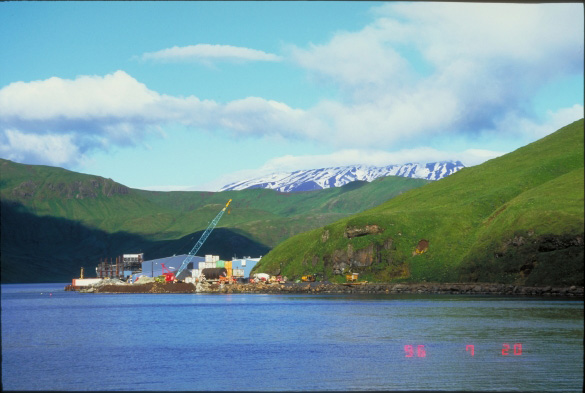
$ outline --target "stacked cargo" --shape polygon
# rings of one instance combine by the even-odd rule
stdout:
[[[227,272],[227,277],[230,278],[232,277],[232,261],[225,261],[224,266],[226,268]]]
[[[205,260],[198,263],[198,268],[192,271],[192,277],[197,278],[203,273],[204,269],[209,269],[224,268],[224,261],[219,261],[219,256],[215,255],[205,255]]]
[[[201,272],[204,269],[209,269],[223,267],[218,264],[219,262],[223,262],[224,261],[219,261],[219,256],[211,255],[205,255],[205,260],[204,262],[200,262],[198,266],[198,270]]]

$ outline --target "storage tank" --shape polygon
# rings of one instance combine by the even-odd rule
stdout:
[[[209,280],[216,280],[220,278],[221,277],[227,277],[227,270],[224,268],[205,268],[207,269],[203,269],[202,273],[208,281]]]

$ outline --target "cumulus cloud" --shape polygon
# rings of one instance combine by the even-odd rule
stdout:
[[[0,136],[0,155],[14,161],[25,162],[32,164],[48,164],[58,166],[71,163],[72,159],[75,160],[80,157],[78,148],[74,142],[74,137],[70,135],[49,134],[45,135],[25,134],[17,130],[11,129],[6,129]]]
[[[151,135],[160,135],[161,125],[173,123],[204,129],[222,129],[245,135],[277,134],[292,137],[300,131],[305,114],[282,103],[257,97],[249,97],[223,104],[210,100],[202,100],[195,96],[177,97],[161,94],[151,90],[122,70],[103,76],[81,76],[71,80],[53,77],[46,80],[29,82],[16,82],[0,89],[0,132],[3,150],[13,150],[12,156],[29,152],[28,148],[10,143],[18,135],[27,135],[48,141],[61,142],[63,146],[62,154],[70,153],[69,160],[62,158],[61,163],[78,161],[78,155],[93,149],[107,149],[112,146],[135,145]],[[75,144],[76,149],[71,149],[71,144]]]
[[[338,33],[327,43],[304,47],[289,47],[290,58],[312,75],[312,79],[337,86],[345,99],[334,105],[326,103],[314,108],[322,120],[345,137],[343,124],[355,129],[365,138],[378,139],[382,133],[391,142],[429,134],[485,131],[493,127],[510,113],[533,118],[526,105],[542,85],[564,75],[583,73],[583,27],[582,8],[574,4],[488,4],[466,3],[399,3],[390,2],[374,8],[375,20],[359,31]]]
[[[159,99],[158,93],[149,90],[144,84],[140,83],[123,71],[118,71],[105,76],[80,76],[74,80],[70,80],[53,77],[46,80],[27,82],[15,82],[5,87],[0,90],[0,117],[5,118],[19,118],[31,121],[40,120],[44,121],[57,118],[70,119],[108,117],[112,118],[129,117],[143,115],[147,107]]]
[[[28,157],[32,155],[36,157],[33,161],[37,163],[44,155],[46,163],[57,164],[70,164],[78,162],[83,154],[93,149],[105,149],[113,145],[132,145],[143,139],[145,134],[158,132],[156,126],[158,119],[152,117],[151,109],[162,98],[159,94],[150,90],[122,71],[104,76],[83,76],[70,80],[53,77],[46,80],[27,82],[16,82],[4,87],[0,91],[0,139],[3,151],[9,149],[11,157],[21,155]],[[18,139],[38,142],[38,149],[34,149],[28,144],[12,143]]]
[[[544,120],[540,121],[519,116],[515,113],[511,113],[499,121],[495,128],[501,135],[510,134],[525,141],[528,143],[540,139],[561,128],[575,121],[584,117],[584,105],[576,104],[568,108],[562,108],[556,111],[548,110],[544,116]]]
[[[219,61],[268,61],[273,62],[283,60],[280,56],[254,49],[228,45],[206,44],[198,44],[180,47],[176,46],[153,52],[145,53],[140,57],[144,60],[149,60],[165,62],[206,61],[204,62]]]
[[[302,169],[311,169],[355,165],[384,166],[393,164],[422,163],[456,160],[462,161],[468,167],[502,155],[504,152],[479,149],[467,149],[460,151],[447,151],[424,146],[410,149],[402,149],[394,152],[372,149],[347,149],[339,150],[329,154],[296,156],[290,155],[275,158],[268,161],[261,167],[257,169],[257,173],[268,174],[275,172],[284,172]]]
[[[119,141],[139,139],[148,127],[170,122],[210,129],[223,127],[238,133],[257,134],[272,132],[283,134],[295,132],[304,115],[303,111],[294,109],[283,103],[258,97],[249,97],[222,104],[209,100],[202,100],[195,96],[177,97],[161,94],[151,90],[123,71],[103,76],[81,76],[72,81],[54,77],[43,81],[13,83],[0,90],[0,124],[5,127],[10,124],[30,132],[54,132],[57,128],[62,132],[83,131]]]
[[[51,78],[38,81],[12,83],[0,89],[0,148],[3,154],[46,156],[53,163],[74,162],[90,150],[142,143],[147,137],[159,135],[165,124],[176,123],[196,129],[229,131],[237,136],[250,137],[277,136],[288,139],[304,139],[324,144],[344,154],[302,159],[318,166],[332,166],[325,161],[342,162],[341,156],[372,159],[378,157],[387,163],[395,163],[408,152],[424,146],[433,138],[474,138],[514,134],[524,136],[529,142],[583,116],[582,104],[549,113],[543,121],[530,111],[529,103],[540,87],[568,75],[583,75],[583,28],[582,7],[574,4],[516,4],[414,3],[390,2],[374,7],[374,20],[359,31],[335,33],[328,42],[288,47],[287,58],[310,74],[312,82],[329,84],[339,89],[340,100],[324,99],[307,109],[293,108],[285,103],[258,97],[245,97],[224,104],[195,96],[181,97],[160,94],[121,70],[104,76],[80,76],[74,79]],[[221,45],[198,45],[175,47],[142,55],[145,60],[169,61],[204,60],[281,61],[281,57],[253,49]],[[362,151],[377,151],[368,155],[353,153],[348,147]],[[401,152],[402,156],[383,154],[381,149]],[[470,156],[495,153],[468,150]],[[284,159],[266,165],[286,164]],[[455,152],[449,159],[460,159]],[[471,160],[461,159],[468,166]]]

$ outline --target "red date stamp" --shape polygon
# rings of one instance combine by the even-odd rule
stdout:
[[[422,358],[426,357],[427,353],[425,345],[404,345],[405,357],[410,358],[414,357],[418,357]],[[512,345],[505,343],[502,344],[501,355],[504,356],[522,356],[522,343],[516,343]],[[470,356],[475,357],[475,345],[471,344],[465,345],[465,350]]]

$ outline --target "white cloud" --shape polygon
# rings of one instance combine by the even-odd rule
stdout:
[[[264,52],[259,50],[242,47],[238,47],[229,45],[198,44],[181,47],[176,46],[158,51],[154,52],[145,53],[140,57],[144,60],[151,60],[167,62],[200,61],[269,61],[271,62],[283,60],[280,56]]]
[[[27,127],[36,132],[40,121],[45,129],[57,126],[61,129],[90,130],[97,134],[106,135],[111,138],[125,139],[140,136],[147,126],[170,122],[176,122],[188,125],[212,129],[224,127],[235,132],[254,134],[275,133],[284,134],[297,132],[305,112],[296,110],[283,103],[258,97],[249,97],[224,104],[220,104],[212,100],[201,100],[195,96],[183,97],[176,97],[160,94],[151,90],[123,71],[118,71],[103,77],[95,76],[81,76],[72,81],[55,77],[42,81],[12,83],[0,90],[0,122],[17,124],[23,128]]]
[[[454,117],[458,116],[459,109],[457,99],[448,91],[433,89],[430,85],[427,90],[413,90],[398,97],[389,95],[376,101],[347,104],[324,100],[308,111],[311,116],[321,121],[321,126],[316,128],[312,137],[338,147],[350,146],[369,147],[375,146],[389,148],[399,145],[420,145],[420,138],[431,135],[435,135],[448,128]]]
[[[263,175],[282,171],[286,172],[301,169],[313,169],[329,167],[356,165],[384,166],[396,164],[402,164],[419,162],[424,163],[453,160],[460,160],[467,166],[473,166],[504,154],[504,152],[492,151],[480,149],[467,149],[460,151],[454,151],[438,150],[431,147],[423,146],[418,148],[404,149],[391,152],[383,150],[369,149],[347,149],[336,151],[331,154],[298,156],[287,155],[269,160],[257,171]]]
[[[407,141],[413,136],[433,135],[438,133],[453,134],[491,129],[510,113],[522,112],[540,86],[566,74],[583,72],[583,7],[575,4],[488,4],[466,3],[416,3],[390,2],[374,8],[375,21],[358,31],[337,33],[329,42],[304,48],[292,47],[288,50],[293,60],[311,74],[314,80],[332,83],[344,94],[344,101],[336,103],[322,103],[313,109],[314,113],[347,143],[348,128],[356,129],[362,139],[379,142],[384,133],[391,142]]]
[[[333,37],[329,43],[318,45],[310,44],[308,50],[292,46],[290,50],[292,58],[301,66],[341,86],[354,89],[378,88],[382,81],[383,85],[402,86],[410,73],[407,61],[393,48],[384,44],[380,37],[370,28],[365,28],[362,32],[356,33],[342,32]]]
[[[556,131],[561,128],[578,120],[584,117],[584,105],[576,104],[571,107],[566,108],[562,108],[556,111],[547,111],[544,121],[540,122],[532,119],[518,116],[512,113],[501,120],[497,125],[498,132],[502,135],[510,134],[527,142],[528,143],[542,138]]]
[[[582,6],[574,4],[487,4],[392,2],[374,8],[375,20],[357,32],[337,32],[329,42],[289,48],[289,57],[312,76],[312,80],[333,84],[343,93],[340,101],[324,100],[305,110],[291,107],[285,103],[257,97],[248,97],[224,103],[194,97],[178,97],[157,93],[122,70],[103,76],[80,76],[71,80],[55,77],[39,81],[12,83],[0,89],[0,141],[15,148],[11,141],[26,136],[37,139],[42,147],[56,138],[63,149],[50,160],[76,160],[91,149],[107,149],[113,146],[145,143],[147,137],[160,135],[165,124],[177,123],[197,129],[230,131],[236,136],[252,137],[267,136],[310,140],[346,152],[348,147],[362,151],[397,150],[394,157],[389,153],[355,154],[355,159],[381,157],[380,162],[393,162],[441,137],[464,138],[499,136],[511,129],[530,142],[582,116],[582,104],[549,114],[544,122],[532,118],[526,106],[541,86],[552,83],[559,76],[583,73],[583,29]],[[144,54],[142,58],[154,60],[203,60],[281,61],[279,56],[247,48],[201,44]],[[342,162],[341,156],[303,157],[303,162],[329,166],[325,161]],[[444,159],[459,159],[470,166],[469,160],[451,156]],[[477,157],[478,151],[468,150],[469,157]],[[266,165],[278,164],[285,165],[285,160]]]
[[[67,120],[72,119],[116,118],[138,116],[143,116],[152,104],[160,100],[160,95],[139,82],[123,71],[117,71],[112,74],[102,76],[79,76],[74,80],[70,80],[53,77],[46,80],[27,82],[18,82],[12,83],[0,90],[0,118],[5,119],[16,118],[31,121],[42,121],[62,118]]]
[[[69,142],[76,143],[80,154],[92,148],[107,149],[115,145],[129,145],[141,143],[150,135],[162,135],[161,126],[171,123],[178,123],[192,127],[213,130],[222,129],[243,135],[266,135],[273,134],[291,137],[303,133],[303,123],[306,116],[303,111],[294,109],[282,103],[257,97],[249,97],[223,104],[210,100],[201,100],[195,96],[177,97],[161,94],[151,90],[122,70],[103,76],[80,76],[72,80],[53,77],[42,81],[16,82],[0,89],[0,136],[8,137],[9,130],[24,135],[46,136],[51,135],[76,135]]]
[[[501,61],[508,61],[534,65],[533,69],[546,70],[553,61],[566,62],[568,56],[578,61],[579,54],[573,52],[580,46],[582,59],[583,31],[582,6],[571,4],[548,4],[432,3],[428,4],[420,3],[407,4],[403,3],[384,4],[378,11],[383,15],[406,19],[405,28],[414,44],[421,48],[427,58],[436,64],[444,66],[460,58],[476,59],[487,62],[486,66],[491,66]],[[553,73],[559,70],[547,70]]]
[[[37,135],[25,134],[17,130],[7,129],[0,137],[0,155],[14,161],[31,163],[48,164],[58,166],[75,161],[79,158],[79,152],[72,135],[57,135],[53,134],[45,135]]]

